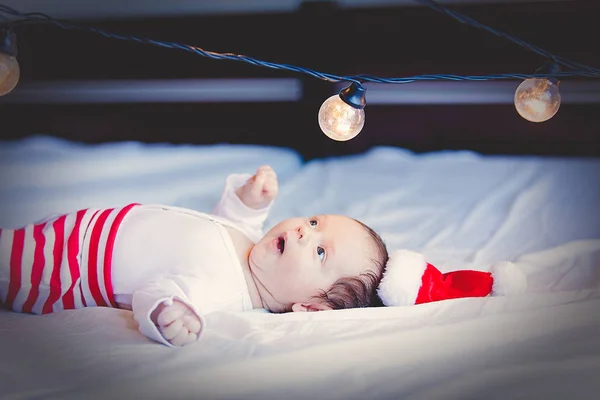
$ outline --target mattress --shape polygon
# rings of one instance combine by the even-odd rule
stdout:
[[[126,142],[91,145],[42,136],[2,143],[0,150],[0,227],[18,227],[50,215],[87,207],[109,207],[133,202],[169,204],[208,212],[219,198],[226,175],[238,172],[252,173],[262,164],[270,164],[278,174],[281,189],[265,225],[266,230],[283,218],[324,213],[346,214],[368,224],[381,234],[389,249],[409,249],[421,252],[442,271],[470,268],[486,270],[497,261],[513,261],[527,273],[528,292],[517,296],[455,299],[413,306],[354,309],[303,313],[272,314],[260,309],[245,313],[217,312],[208,313],[206,334],[194,345],[174,349],[155,343],[139,333],[130,311],[106,308],[89,308],[39,316],[0,311],[0,399],[130,398],[259,399],[526,399],[584,399],[596,397],[600,386],[600,159],[483,155],[467,151],[416,153],[401,148],[377,147],[361,154],[316,159],[306,162],[292,149],[253,145],[181,145]]]

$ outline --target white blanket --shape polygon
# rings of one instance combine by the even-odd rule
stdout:
[[[0,227],[16,227],[52,214],[90,206],[103,208],[131,201],[173,204],[208,212],[218,197],[226,174],[234,172],[252,172],[261,164],[271,164],[279,174],[281,189],[266,228],[283,218],[321,213],[342,213],[360,219],[380,232],[390,249],[407,248],[425,253],[430,261],[443,270],[462,268],[487,269],[493,261],[515,260],[528,274],[530,292],[522,296],[459,299],[416,306],[285,314],[213,312],[207,316],[207,333],[198,344],[174,350],[142,337],[129,311],[104,308],[92,308],[39,316],[0,312],[0,399],[76,398],[313,399],[585,399],[598,397],[600,385],[600,161],[592,159],[481,156],[470,152],[442,152],[419,155],[395,148],[377,148],[365,154],[314,161],[304,164],[293,150],[254,146],[183,146],[130,143],[90,146],[43,137],[1,144],[0,151]]]

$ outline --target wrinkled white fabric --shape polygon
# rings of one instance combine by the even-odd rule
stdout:
[[[0,147],[0,218],[3,226],[87,206],[103,207],[130,202],[169,204],[208,211],[217,201],[224,178],[234,172],[253,173],[260,164],[272,164],[282,184],[264,229],[286,217],[324,213],[346,214],[364,221],[382,234],[390,249],[406,248],[424,253],[441,271],[470,267],[480,270],[502,260],[515,262],[526,270],[531,292],[517,296],[452,300],[415,306],[281,314],[258,312],[212,312],[205,315],[207,327],[200,342],[176,350],[147,341],[138,331],[130,311],[105,308],[93,308],[36,316],[0,311],[0,393],[9,398],[80,399],[108,398],[335,399],[592,399],[600,392],[600,304],[598,244],[600,237],[600,161],[593,159],[477,155],[468,151],[416,154],[398,148],[377,148],[365,154],[301,163],[293,151],[264,147],[113,144],[94,147],[41,138]]]

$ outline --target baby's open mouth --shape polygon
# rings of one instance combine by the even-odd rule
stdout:
[[[283,254],[285,247],[285,240],[283,236],[279,236],[281,237],[278,237],[277,248],[280,253]]]

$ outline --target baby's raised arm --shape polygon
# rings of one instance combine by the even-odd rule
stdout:
[[[269,206],[278,194],[278,185],[277,176],[274,170],[269,165],[264,165],[259,167],[255,174],[248,179],[245,184],[238,188],[235,193],[246,206],[252,209],[261,209]]]
[[[262,228],[272,204],[278,193],[278,185],[277,176],[274,170],[270,167],[265,165],[258,168],[256,175],[242,174],[233,174],[228,177],[225,184],[221,198],[211,212],[218,216],[224,217],[240,226],[243,226],[249,235],[258,239],[262,234]]]

